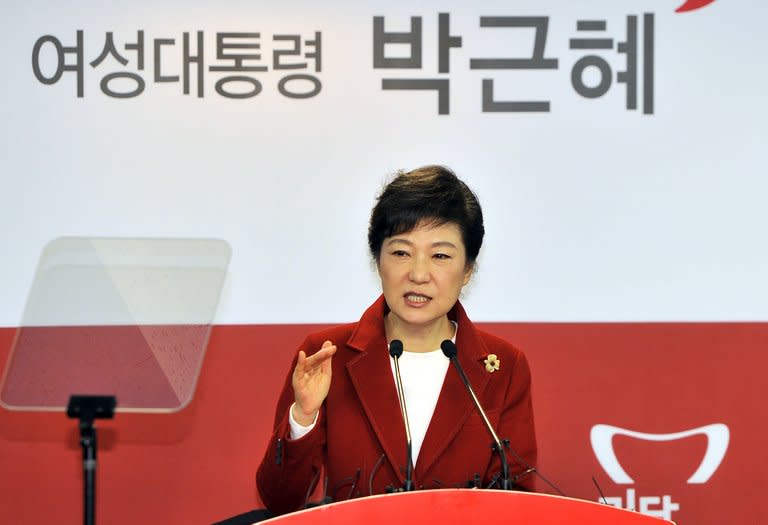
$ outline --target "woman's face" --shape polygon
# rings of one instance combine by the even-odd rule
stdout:
[[[436,226],[420,222],[412,231],[386,238],[382,245],[378,266],[384,296],[392,314],[400,321],[414,328],[427,328],[431,324],[440,321],[455,304],[464,285],[469,281],[472,270],[466,263],[466,251],[458,224],[450,223]]]

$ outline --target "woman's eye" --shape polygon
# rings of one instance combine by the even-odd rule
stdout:
[[[397,257],[404,257],[408,255],[406,251],[400,250],[396,250],[392,252],[392,256],[393,255]]]
[[[434,257],[441,260],[450,259],[450,256],[447,254],[442,253],[438,253],[434,255]]]

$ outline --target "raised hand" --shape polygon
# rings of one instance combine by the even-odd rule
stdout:
[[[304,426],[309,426],[314,421],[319,409],[329,392],[331,381],[331,358],[338,348],[330,341],[325,341],[320,350],[308,357],[304,351],[299,351],[298,360],[292,378],[292,386],[294,391],[295,403],[292,409],[292,415],[296,422]]]

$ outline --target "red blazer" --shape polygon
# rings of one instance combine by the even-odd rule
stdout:
[[[274,432],[256,475],[258,489],[263,502],[274,513],[285,513],[301,508],[320,477],[327,478],[326,493],[335,501],[385,492],[388,486],[403,487],[405,468],[406,440],[384,332],[385,301],[382,295],[363,315],[358,323],[339,326],[308,336],[300,348],[309,354],[315,353],[326,339],[337,345],[337,352],[333,357],[331,386],[314,429],[298,440],[290,440],[288,412],[294,398],[289,374],[277,405]],[[512,452],[507,452],[511,475],[525,471],[523,462],[535,467],[537,455],[530,390],[530,370],[524,354],[502,339],[476,329],[458,301],[448,316],[458,323],[457,341],[458,357],[492,425],[501,439],[510,439],[510,448],[524,460],[518,462]],[[492,440],[456,370],[451,366],[447,373],[413,473],[415,488],[464,487],[478,475],[485,487],[500,470],[500,461],[491,448]],[[490,353],[500,358],[500,369],[492,373],[487,372],[484,361]],[[534,480],[528,474],[517,482],[523,488],[531,489]]]

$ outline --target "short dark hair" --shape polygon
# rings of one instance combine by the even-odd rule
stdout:
[[[371,214],[368,233],[369,248],[374,259],[378,262],[384,239],[410,231],[422,222],[438,225],[454,223],[459,227],[466,250],[467,267],[475,263],[480,250],[485,232],[483,222],[482,210],[476,195],[447,167],[431,165],[406,172],[402,171],[387,185],[379,196]]]

